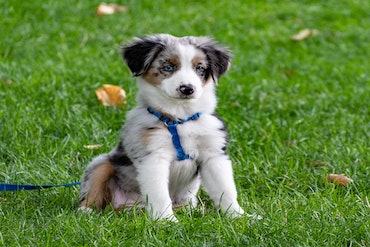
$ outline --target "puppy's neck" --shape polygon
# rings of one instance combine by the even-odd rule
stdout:
[[[199,98],[195,99],[187,99],[173,98],[166,95],[159,88],[147,83],[143,80],[138,79],[138,86],[139,90],[137,96],[137,101],[138,107],[142,107],[144,108],[151,107],[164,114],[171,116],[176,119],[179,118],[185,118],[197,112],[201,112],[204,114],[210,114],[214,113],[217,103],[217,101],[214,90],[214,85],[210,83],[206,85],[203,89],[203,93]]]

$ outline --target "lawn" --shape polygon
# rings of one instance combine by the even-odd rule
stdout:
[[[100,1],[51,1],[0,0],[0,183],[45,184],[56,184],[79,181],[84,169],[92,158],[111,149],[116,143],[126,112],[135,105],[136,83],[123,63],[119,51],[120,46],[134,37],[152,33],[170,33],[177,36],[194,35],[210,35],[233,50],[233,62],[229,72],[220,80],[217,90],[219,101],[218,113],[228,125],[230,140],[228,151],[233,161],[240,203],[248,213],[254,213],[264,216],[261,220],[245,217],[232,220],[219,213],[205,194],[200,192],[201,206],[193,210],[182,208],[176,212],[179,224],[150,220],[145,213],[136,214],[133,210],[117,213],[108,208],[102,213],[82,214],[77,211],[79,187],[59,188],[30,191],[0,192],[0,246],[370,246],[370,41],[370,2],[366,0],[320,1],[226,1],[154,1],[150,0],[117,2],[128,7],[128,12],[97,17],[95,12]],[[103,107],[95,97],[95,90],[106,83],[119,85],[127,91],[128,103],[124,109]],[[324,178],[331,173],[348,175],[354,181],[346,186],[335,186]],[[304,28],[319,30],[317,34],[300,41],[294,41],[290,38]],[[101,149],[91,150],[83,146],[100,143]]]

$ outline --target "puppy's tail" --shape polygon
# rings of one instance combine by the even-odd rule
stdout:
[[[81,182],[80,201],[79,207],[87,209],[95,208],[101,210],[105,208],[107,204],[111,202],[112,198],[112,194],[108,186],[108,182],[114,177],[115,171],[113,164],[109,160],[108,155],[104,154],[95,158],[87,168],[84,174],[82,184]]]

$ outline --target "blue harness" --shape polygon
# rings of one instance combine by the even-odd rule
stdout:
[[[172,142],[176,150],[177,154],[177,160],[184,160],[189,159],[191,158],[189,154],[185,154],[185,153],[181,145],[180,139],[177,130],[177,125],[180,124],[193,120],[197,120],[200,116],[201,112],[196,113],[193,115],[185,119],[174,120],[167,117],[155,111],[154,110],[153,108],[149,107],[148,106],[147,111],[152,114],[156,117],[161,121],[162,121],[172,135]]]

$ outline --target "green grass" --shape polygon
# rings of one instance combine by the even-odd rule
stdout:
[[[0,192],[0,246],[352,246],[370,246],[370,111],[370,41],[370,2],[366,0],[320,1],[197,1],[133,1],[118,2],[129,6],[129,12],[109,16],[95,17],[95,10],[100,1],[40,1],[0,0],[0,183],[30,183],[41,184],[77,181],[90,160],[99,154],[108,151],[116,144],[125,113],[134,106],[136,90],[134,80],[120,58],[119,46],[134,37],[152,33],[171,33],[175,35],[209,35],[232,48],[234,55],[233,64],[228,74],[221,79],[217,90],[219,97],[218,112],[227,123],[230,134],[229,152],[233,161],[240,202],[248,213],[255,213],[265,216],[260,221],[245,217],[232,221],[218,213],[204,193],[200,195],[205,208],[199,207],[194,210],[181,209],[176,214],[180,222],[176,224],[152,221],[144,213],[136,214],[131,211],[115,213],[108,209],[102,214],[83,215],[77,212],[78,188],[59,188],[37,191]],[[94,91],[104,83],[118,84],[128,92],[128,105],[126,109],[103,108],[96,99]],[[354,180],[348,187],[338,187],[325,183],[325,176],[330,173],[344,173]],[[300,42],[294,42],[289,38],[303,28],[319,29],[319,35]],[[82,147],[87,144],[103,144],[100,150],[87,150]],[[312,166],[319,160],[322,166]]]

